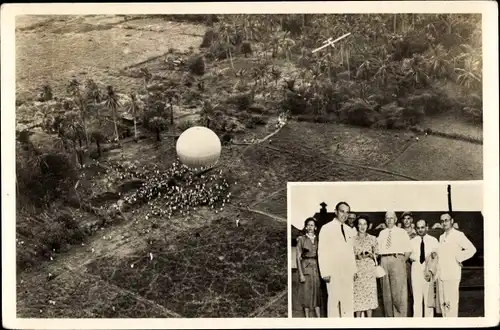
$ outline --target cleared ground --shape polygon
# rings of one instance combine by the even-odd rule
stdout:
[[[184,52],[190,47],[198,47],[202,39],[204,28],[196,25],[158,20],[153,21],[144,19],[129,21],[124,17],[95,16],[60,16],[39,22],[33,28],[25,27],[16,31],[16,80],[17,101],[31,98],[39,92],[44,84],[50,83],[55,94],[64,94],[66,85],[72,77],[83,79],[90,78],[105,85],[112,85],[120,92],[125,93],[142,87],[142,80],[118,75],[121,70],[130,65],[167,53],[170,47]]]
[[[405,173],[423,181],[428,180],[481,180],[483,177],[483,146],[467,142],[433,136],[421,136],[418,143],[414,143],[399,157],[387,165],[388,169]]]

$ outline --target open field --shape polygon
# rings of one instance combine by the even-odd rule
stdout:
[[[433,130],[438,132],[442,132],[446,134],[462,136],[481,141],[483,140],[483,130],[482,125],[476,125],[456,120],[454,114],[447,114],[449,115],[444,115],[426,119],[422,125],[425,128],[429,128]]]
[[[98,112],[89,114],[89,126],[105,135],[102,155],[95,161],[89,156],[98,147],[92,142],[86,150],[83,168],[76,168],[77,176],[65,195],[45,209],[29,212],[22,207],[17,216],[18,256],[17,317],[287,317],[286,181],[328,181],[481,179],[482,147],[477,144],[416,134],[405,130],[392,130],[350,126],[343,123],[315,123],[298,121],[292,115],[279,130],[276,126],[282,113],[283,86],[289,78],[300,80],[305,70],[282,54],[263,62],[261,46],[255,42],[254,53],[249,55],[235,49],[230,57],[204,61],[204,74],[194,74],[187,63],[200,52],[209,58],[207,50],[198,50],[207,26],[156,18],[143,18],[120,16],[57,16],[20,19],[16,36],[16,128],[33,130],[28,142],[46,147],[59,138],[45,127],[47,118],[68,115],[63,102],[77,103],[67,90],[69,80],[75,78],[81,82],[91,78],[102,91],[109,84],[115,89],[121,106],[115,110],[118,118],[132,118],[130,92],[136,93],[141,115],[151,110],[149,88],[175,89],[176,100],[167,102],[164,94],[160,102],[169,103],[174,123],[157,135],[162,141],[156,141],[145,125],[139,124],[140,141],[135,143],[130,136],[121,139],[121,145],[114,145],[112,113],[104,100],[89,103]],[[206,175],[178,174],[172,164],[176,160],[175,137],[190,125],[205,125],[203,118],[212,118],[213,128],[221,137],[225,134],[226,122],[232,124],[233,144],[223,146],[218,166]],[[165,214],[167,203],[207,192],[197,186],[215,186],[220,182],[227,183],[218,201],[212,205],[196,200],[196,206],[172,208]],[[138,203],[128,203],[123,211],[116,212],[118,203],[144,189],[150,194]],[[42,102],[35,101],[44,84],[50,84],[55,99]],[[175,184],[183,193],[164,187],[169,178],[183,175],[190,178]],[[280,69],[281,74],[273,78],[255,69],[267,66]],[[32,164],[27,151],[17,155],[22,164]],[[147,83],[145,71],[152,73]],[[469,158],[463,162],[464,149]],[[276,132],[265,141],[258,141]],[[98,116],[106,117],[103,124]]]
[[[80,79],[91,78],[102,83],[116,86],[123,93],[129,92],[142,86],[141,79],[134,79],[120,76],[119,72],[127,66],[167,53],[172,48],[182,52],[199,45],[204,31],[202,27],[184,23],[169,22],[164,20],[153,21],[142,19],[127,22],[124,17],[106,16],[63,16],[31,29],[17,32],[23,36],[16,41],[16,60],[17,100],[24,100],[34,95],[43,84],[50,83],[55,93],[62,94],[69,79],[73,77]]]
[[[483,176],[483,161],[482,146],[462,141],[452,140],[445,138],[432,136],[420,137],[419,142],[414,144],[399,157],[387,166],[389,170],[400,171],[403,169],[407,174],[415,177],[420,180],[461,180],[465,177],[471,180],[481,180]]]

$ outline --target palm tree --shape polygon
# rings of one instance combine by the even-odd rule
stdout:
[[[136,142],[138,141],[137,130],[137,114],[139,109],[137,103],[136,95],[134,93],[130,93],[131,102],[130,107],[131,112],[132,112],[134,124],[134,141]]]
[[[146,94],[148,94],[148,84],[151,80],[152,79],[152,75],[148,69],[146,68],[141,68],[140,70],[142,74],[143,78],[143,82],[145,91],[146,91]]]
[[[44,102],[52,100],[53,96],[52,89],[50,85],[46,84],[43,87],[43,88],[40,99]]]
[[[87,130],[86,116],[87,112],[87,105],[84,99],[80,90],[80,83],[76,79],[72,79],[67,87],[67,90],[74,99],[75,103],[79,109],[82,122],[85,136],[86,146],[90,145],[89,144],[89,138]]]
[[[178,91],[174,89],[170,89],[166,91],[165,95],[167,98],[170,108],[170,124],[173,128],[174,123],[173,104],[174,100],[178,100]]]
[[[97,150],[98,156],[99,158],[102,154],[102,152],[101,143],[102,143],[106,141],[106,138],[102,132],[103,131],[97,130],[92,130],[90,134],[91,140],[91,141],[96,143]]]
[[[151,118],[150,118],[148,122],[148,126],[156,135],[156,139],[158,142],[161,141],[161,133],[167,126],[167,124],[166,119],[160,116],[155,116]]]
[[[210,128],[210,124],[214,113],[214,108],[210,102],[208,101],[203,101],[202,107],[201,122],[204,123],[207,128]]]
[[[81,121],[81,117],[75,112],[71,111],[66,113],[59,130],[59,136],[61,140],[61,144],[66,148],[74,150],[76,157],[77,162],[81,165],[84,163],[83,158],[83,147],[82,140],[86,137],[83,125]]]
[[[115,134],[116,141],[119,142],[119,134],[117,124],[117,110],[120,105],[118,99],[118,98],[114,91],[112,86],[108,85],[107,87],[107,91],[106,100],[105,106],[112,111],[113,119]]]
[[[232,57],[231,50],[230,48],[231,44],[230,40],[232,32],[231,28],[229,24],[222,24],[219,32],[221,36],[221,39],[226,40],[227,44],[227,54],[230,60],[231,68],[232,66],[233,71],[235,71]]]
[[[100,123],[100,119],[99,108],[97,107],[97,103],[100,103],[102,99],[100,91],[98,86],[93,79],[88,79],[86,82],[86,88],[87,92],[86,94],[87,100],[91,101],[93,104],[97,112],[97,115]]]

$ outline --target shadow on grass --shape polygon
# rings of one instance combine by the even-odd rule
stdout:
[[[243,225],[236,227],[235,219],[220,218],[194,232],[186,231],[171,237],[166,233],[153,233],[148,239],[150,248],[135,254],[144,257],[112,258],[95,261],[88,266],[88,271],[118,286],[139,294],[185,317],[245,317],[287,287],[286,253],[286,226],[266,217],[245,212],[241,216]],[[150,252],[153,257],[151,261]]]

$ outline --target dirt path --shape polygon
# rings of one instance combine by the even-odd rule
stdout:
[[[241,208],[241,210],[245,210],[263,215],[271,218],[278,221],[286,223],[287,221],[287,219],[277,216],[267,212],[251,208]]]

